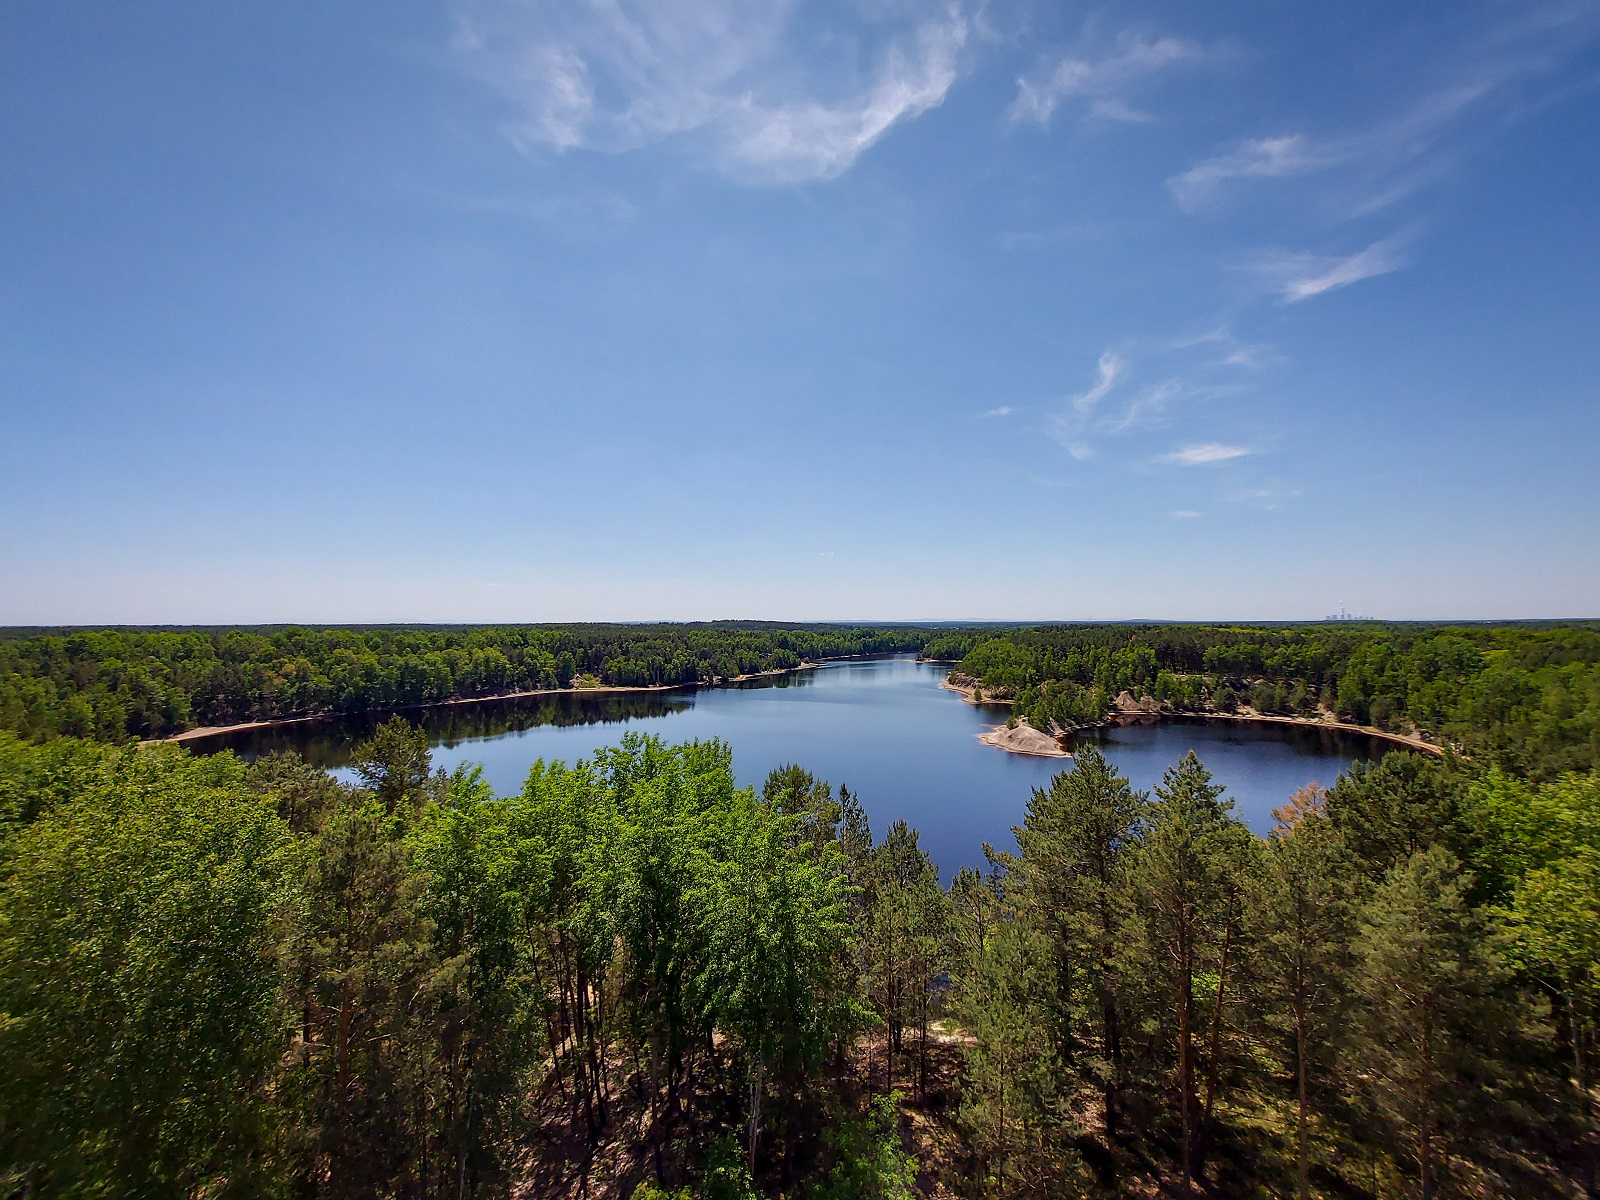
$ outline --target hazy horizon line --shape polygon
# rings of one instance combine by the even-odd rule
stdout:
[[[962,617],[777,619],[764,617],[496,620],[287,620],[231,621],[44,623],[0,623],[0,633],[84,632],[101,630],[316,629],[439,629],[468,627],[545,626],[617,626],[762,625],[793,628],[828,626],[871,627],[1025,627],[1075,625],[1314,625],[1399,624],[1452,625],[1565,624],[1598,622],[1600,616],[1526,617],[1503,616],[1491,617],[1386,616],[1279,618],[1191,618],[1142,616],[1138,617],[1060,617],[1025,619]]]

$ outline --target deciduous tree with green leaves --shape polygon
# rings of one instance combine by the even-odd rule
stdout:
[[[280,1181],[281,1114],[273,1104],[274,1075],[288,1039],[276,993],[275,930],[294,886],[295,858],[288,829],[274,808],[248,788],[243,766],[231,758],[199,759],[167,748],[111,752],[71,763],[71,790],[7,840],[0,886],[0,1176],[21,1195],[44,1196],[268,1195]]]

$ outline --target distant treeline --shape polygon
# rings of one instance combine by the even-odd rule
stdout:
[[[447,628],[312,628],[74,631],[0,640],[0,726],[32,740],[65,734],[108,741],[158,737],[196,727],[320,712],[349,712],[583,684],[628,686],[692,684],[781,669],[824,658],[921,648],[933,630],[820,626],[786,627],[732,624],[510,626]]]
[[[1325,709],[1348,721],[1391,729],[1417,728],[1502,767],[1540,778],[1600,766],[1600,622],[1497,625],[1328,624],[1293,627],[1202,625],[1068,625],[993,632],[951,631],[928,640],[923,657],[956,663],[956,670],[975,679],[990,698],[1015,700],[1014,711],[1038,727],[1079,725],[1103,719],[1121,691],[1157,700],[1174,709],[1231,711],[1244,704],[1266,713],[1310,715]]]

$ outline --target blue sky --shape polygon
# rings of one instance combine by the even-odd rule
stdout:
[[[1390,617],[1600,616],[1600,2],[1130,4],[583,2],[103,4],[17,0],[0,21],[0,622],[676,619],[1296,619],[1339,609]]]

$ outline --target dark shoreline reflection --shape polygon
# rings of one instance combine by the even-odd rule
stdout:
[[[1336,756],[1356,760],[1380,758],[1387,751],[1406,749],[1404,745],[1363,733],[1332,728],[1212,716],[1164,715],[1158,722],[1081,731],[1069,738],[1069,745],[1091,744],[1106,748],[1140,740],[1137,734],[1127,737],[1132,731],[1165,727],[1204,727],[1227,731],[1219,737],[1215,734],[1206,740],[1239,745],[1262,743],[1281,744],[1300,754],[1316,757]]]
[[[329,770],[349,766],[354,748],[372,735],[378,726],[397,714],[426,731],[431,743],[453,749],[462,742],[493,738],[541,726],[564,727],[611,724],[661,717],[692,708],[693,700],[686,691],[581,694],[573,693],[494,699],[420,708],[331,715],[280,726],[237,731],[190,741],[190,748],[200,753],[231,751],[248,760],[279,750],[294,750],[312,764]]]
[[[463,742],[501,737],[541,726],[565,727],[614,724],[663,717],[692,709],[701,686],[687,685],[651,691],[580,691],[516,697],[489,697],[458,702],[326,716],[193,739],[186,744],[194,752],[204,754],[231,751],[247,761],[283,749],[297,752],[309,762],[327,770],[349,766],[353,749],[371,736],[377,727],[397,714],[423,729],[433,744],[452,750]],[[814,684],[815,667],[714,685],[717,691],[743,691],[808,687]],[[893,656],[872,655],[844,661],[871,661]]]
[[[1188,716],[1165,716],[1157,723],[1120,726],[1083,731],[1073,736],[1068,747],[1096,745],[1136,789],[1150,790],[1158,785],[1165,770],[1193,748],[1239,806],[1240,816],[1260,835],[1272,828],[1271,808],[1282,804],[1294,788],[1309,782],[1332,785],[1328,765],[1376,759],[1403,746],[1364,733],[1283,723]]]

